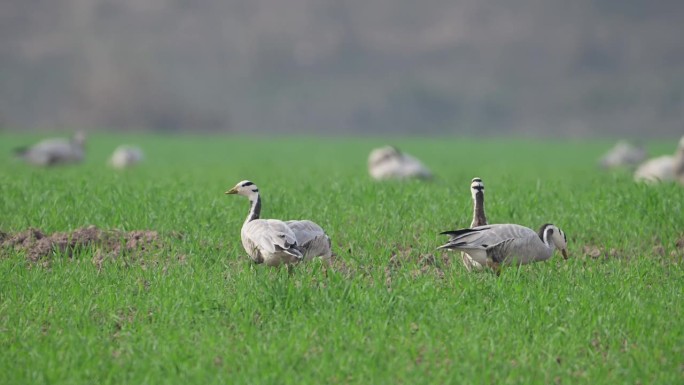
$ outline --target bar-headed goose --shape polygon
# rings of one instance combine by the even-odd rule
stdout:
[[[297,246],[297,240],[295,234],[289,226],[283,221],[274,219],[259,219],[261,208],[261,200],[258,188],[253,182],[246,180],[240,182],[225,193],[246,196],[250,202],[250,209],[241,230],[241,239],[244,249],[253,261],[258,264],[263,263],[269,266],[277,266],[283,264],[290,264],[298,262],[304,258]]]
[[[565,235],[559,228],[551,224],[544,224],[538,232],[523,226],[515,224],[495,224],[466,229],[442,232],[452,238],[437,249],[449,249],[467,252],[469,256],[482,266],[488,266],[497,268],[500,264],[526,264],[546,260],[551,257],[555,249],[559,249],[566,260],[567,258],[567,243]]]
[[[44,140],[32,146],[19,148],[14,150],[16,155],[28,163],[39,166],[50,166],[69,163],[76,163],[82,161],[84,157],[84,146],[86,138],[84,132],[77,132],[71,139],[57,138]]]

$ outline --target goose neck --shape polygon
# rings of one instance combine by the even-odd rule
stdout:
[[[245,224],[254,220],[259,219],[261,210],[261,199],[259,194],[256,193],[249,196],[250,206],[249,212],[247,217],[245,221]]]
[[[485,214],[484,201],[484,194],[482,191],[478,191],[475,195],[474,198],[473,219],[473,223],[471,227],[475,227],[485,225],[487,224],[487,219]]]

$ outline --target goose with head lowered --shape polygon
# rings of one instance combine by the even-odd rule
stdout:
[[[271,266],[277,266],[281,264],[291,264],[312,259],[319,256],[328,265],[331,257],[330,239],[319,225],[309,220],[298,220],[284,221],[273,219],[260,219],[261,206],[262,202],[258,187],[253,182],[246,180],[240,182],[225,193],[246,196],[250,202],[250,210],[241,230],[241,238],[243,246],[253,261]]]
[[[552,256],[555,249],[560,250],[564,258],[567,259],[567,242],[565,233],[553,224],[543,224],[538,232],[526,227],[515,224],[494,224],[465,229],[442,232],[452,238],[437,249],[449,249],[465,252],[475,261],[481,265],[498,268],[500,264],[525,264],[547,260]]]

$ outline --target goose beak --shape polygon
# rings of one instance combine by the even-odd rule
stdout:
[[[237,190],[236,187],[234,187],[229,190],[224,193],[226,194],[237,194]]]
[[[567,250],[565,249],[561,249],[561,253],[562,253],[564,259],[567,260],[568,258]]]

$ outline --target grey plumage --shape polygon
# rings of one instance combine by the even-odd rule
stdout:
[[[242,181],[225,193],[246,196],[250,202],[250,209],[241,231],[241,240],[246,251],[255,262],[273,266],[297,263],[301,261],[308,261],[319,256],[326,264],[330,264],[331,252],[331,243],[329,238],[320,226],[309,220],[291,220],[286,222],[274,219],[260,219],[261,205],[261,199],[258,187],[252,181]]]
[[[72,139],[57,138],[44,140],[32,146],[16,149],[15,150],[16,155],[27,163],[39,166],[50,166],[69,163],[76,163],[82,161],[84,157],[85,134],[81,132],[77,132]]]
[[[242,181],[225,193],[246,196],[250,202],[250,209],[246,219],[241,229],[241,241],[246,252],[255,263],[263,263],[269,266],[278,266],[282,264],[292,264],[302,260],[304,255],[299,251],[296,237],[293,231],[282,221],[274,219],[260,219],[261,199],[256,185],[249,181]]]
[[[298,248],[303,255],[303,260],[308,261],[316,257],[320,257],[323,262],[329,265],[332,254],[331,249],[331,243],[330,239],[323,229],[317,224],[309,220],[290,220],[285,222],[288,227],[293,231],[297,240]]]
[[[552,224],[544,224],[538,232],[523,226],[515,224],[496,224],[492,225],[480,226],[474,228],[442,232],[452,238],[446,243],[438,248],[465,251],[473,260],[483,266],[489,266],[501,264],[524,264],[546,260],[552,256],[554,249],[560,249],[565,259],[567,256],[567,243],[564,232]]]

